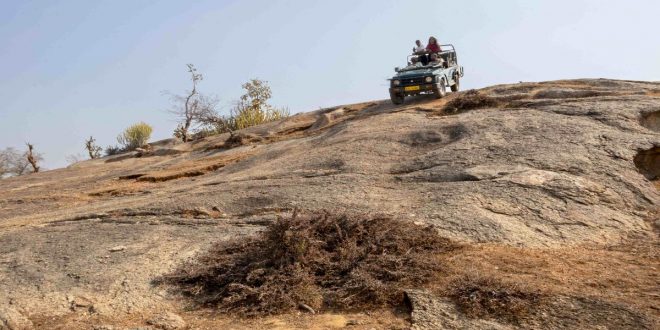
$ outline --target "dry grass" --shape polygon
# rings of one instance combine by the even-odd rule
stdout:
[[[447,292],[458,281],[473,274],[487,274],[489,278],[500,279],[500,282],[515,283],[528,292],[541,292],[546,296],[591,297],[618,304],[622,304],[647,313],[656,313],[660,300],[657,269],[660,267],[659,246],[655,240],[632,243],[604,249],[600,247],[570,247],[558,249],[537,249],[521,248],[492,244],[486,244],[463,246],[458,253],[442,256],[440,261],[448,272],[447,276],[439,279],[435,284],[438,292]]]
[[[261,144],[268,144],[280,141],[294,139],[303,137],[307,135],[305,131],[313,125],[309,123],[303,123],[300,125],[296,125],[274,133],[267,132],[260,134],[240,132],[233,132],[223,143],[212,145],[206,148],[207,151],[219,149],[230,149],[248,145]]]
[[[200,176],[224,167],[232,163],[238,162],[252,155],[249,153],[233,153],[235,154],[224,155],[183,162],[181,164],[160,170],[146,173],[133,174],[120,177],[120,179],[134,179],[140,182],[161,182],[188,177]]]
[[[650,90],[646,92],[646,95],[654,97],[660,97],[660,89],[653,89],[655,90]]]
[[[94,189],[88,192],[87,191],[87,195],[93,197],[118,197],[139,195],[146,194],[150,193],[151,184],[142,182],[138,183],[138,182],[127,181],[123,180],[118,181],[111,181],[107,183],[103,184],[103,187]]]
[[[540,292],[516,284],[495,279],[491,277],[482,277],[469,275],[453,281],[449,286],[447,295],[455,302],[459,309],[469,317],[478,318],[493,318],[510,322],[518,323],[534,309],[539,307],[543,302],[543,296]]]
[[[223,148],[229,149],[241,146],[246,145],[263,142],[265,141],[265,138],[255,134],[240,133],[236,133],[231,135],[221,146]]]
[[[475,109],[491,107],[497,107],[500,103],[497,98],[485,95],[476,90],[470,90],[459,95],[446,103],[442,110],[444,113],[451,114],[461,113],[462,112]]]
[[[383,217],[335,215],[324,212],[297,214],[289,218],[283,218],[272,224],[257,237],[232,241],[218,244],[209,251],[162,279],[166,283],[174,284],[199,304],[217,307],[220,311],[249,315],[260,315],[281,313],[293,310],[304,304],[318,310],[332,309],[349,310],[371,308],[400,304],[404,288],[422,286],[432,280],[441,268],[436,259],[437,254],[455,249],[456,245],[438,236],[435,230]]]

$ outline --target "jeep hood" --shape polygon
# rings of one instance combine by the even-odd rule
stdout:
[[[421,69],[419,69],[402,72],[399,73],[392,78],[393,79],[403,79],[412,77],[425,76],[432,75],[434,71],[433,69],[425,68]]]

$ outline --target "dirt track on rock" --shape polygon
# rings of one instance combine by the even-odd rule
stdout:
[[[450,114],[441,111],[444,104],[461,93],[437,101],[423,96],[396,107],[383,100],[298,114],[282,121],[243,130],[235,136],[219,135],[185,144],[164,141],[154,144],[154,152],[138,157],[132,153],[78,163],[69,167],[0,181],[0,320],[42,328],[87,329],[96,324],[111,324],[127,328],[141,326],[154,314],[166,310],[180,314],[194,328],[233,326],[237,328],[331,328],[355,320],[355,328],[407,327],[414,320],[390,310],[380,322],[378,314],[292,315],[247,321],[204,311],[186,311],[186,302],[150,282],[216,241],[256,233],[265,224],[295,208],[341,212],[370,212],[433,225],[439,234],[472,247],[448,260],[447,278],[463,276],[471,270],[548,289],[558,307],[532,317],[530,326],[546,320],[554,328],[587,327],[628,313],[624,328],[659,327],[658,212],[657,150],[660,140],[657,119],[660,108],[660,83],[601,80],[574,80],[495,86],[479,91],[485,95],[513,101],[497,106]],[[561,324],[557,311],[578,301],[587,311],[596,306],[613,306],[604,315],[592,313]],[[510,324],[490,320],[483,323],[451,323],[444,326],[516,328]],[[439,281],[432,294],[442,295],[444,281]]]

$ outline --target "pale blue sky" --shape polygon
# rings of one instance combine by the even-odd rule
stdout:
[[[206,77],[200,86],[202,92],[217,95],[226,107],[241,94],[240,84],[253,77],[269,80],[274,93],[273,104],[289,107],[292,112],[308,111],[340,104],[388,98],[386,79],[392,75],[393,67],[403,65],[415,39],[425,40],[433,34],[443,43],[454,43],[466,73],[461,85],[465,89],[504,83],[589,77],[646,80],[660,80],[660,0],[619,1],[591,0],[517,1],[435,0],[399,1],[299,0],[212,1],[82,0],[58,1],[0,0],[0,147],[24,148],[24,141],[31,141],[46,158],[45,166],[51,168],[65,166],[65,156],[83,152],[84,138],[93,134],[103,146],[115,143],[116,135],[127,126],[141,120],[154,126],[153,140],[170,137],[176,124],[166,111],[169,103],[161,91],[184,92],[189,86],[185,63],[194,63]]]

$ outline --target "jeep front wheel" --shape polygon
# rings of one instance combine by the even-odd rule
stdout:
[[[406,97],[402,94],[394,93],[390,93],[391,100],[393,104],[398,105],[402,104],[404,101],[404,97]]]
[[[451,86],[451,91],[454,92],[458,92],[459,90],[460,84],[458,74],[455,79],[455,84]]]
[[[442,78],[440,82],[433,91],[434,94],[437,99],[439,99],[445,96],[446,94],[446,83],[444,78]]]

